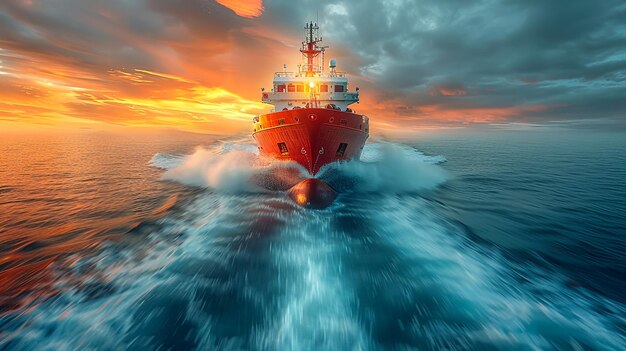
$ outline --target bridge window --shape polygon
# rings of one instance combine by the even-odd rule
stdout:
[[[340,143],[336,153],[336,157],[343,157],[347,148],[347,143]]]
[[[294,85],[290,84],[287,87],[287,91],[290,92],[295,92],[295,88],[296,89]]]
[[[279,92],[285,92],[286,87],[285,84],[281,84],[276,86],[276,91]]]
[[[285,143],[284,142],[280,142],[279,144],[278,142],[278,147],[281,154],[282,155],[284,156],[289,155],[289,152],[287,147]]]
[[[344,90],[344,85],[335,85],[334,87],[334,91],[337,92],[344,92],[345,88]]]
[[[296,84],[296,91],[299,92],[304,92],[304,86],[302,84],[298,84],[297,86]]]
[[[327,84],[324,84],[320,85],[320,92],[328,92],[328,86]]]

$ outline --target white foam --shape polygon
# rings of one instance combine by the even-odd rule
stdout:
[[[339,177],[351,184],[351,189],[358,192],[405,193],[417,192],[421,190],[432,189],[449,179],[448,173],[436,164],[446,161],[442,156],[428,156],[408,146],[386,143],[379,143],[375,144],[369,144],[364,148],[361,160],[353,160],[330,164],[324,167],[320,172],[320,177],[333,179]]]
[[[170,169],[176,167],[181,164],[185,156],[177,155],[158,153],[153,156],[149,162],[149,166],[162,169]]]
[[[209,188],[225,193],[250,192],[260,192],[268,189],[277,190],[285,190],[298,181],[311,176],[304,168],[295,162],[270,159],[259,155],[256,145],[244,143],[224,143],[212,148],[198,147],[193,154],[185,156],[162,154],[156,154],[150,162],[151,166],[167,170],[162,179],[193,186]],[[342,189],[329,178],[339,178],[351,184],[351,189],[360,192],[405,193],[434,188],[448,179],[448,174],[436,164],[445,162],[445,158],[438,156],[428,156],[409,146],[387,143],[373,143],[365,146],[361,159],[328,164],[319,173],[319,177]]]
[[[557,273],[550,273],[550,280],[533,279],[531,286],[523,286],[515,280],[513,274],[506,265],[506,260],[496,250],[485,251],[478,247],[471,247],[462,242],[462,234],[449,230],[455,226],[448,226],[425,206],[425,201],[421,199],[408,203],[399,201],[394,197],[387,196],[379,200],[375,218],[382,238],[395,246],[396,250],[404,255],[406,263],[412,262],[416,268],[411,273],[418,282],[426,276],[442,288],[441,301],[464,313],[481,324],[477,327],[456,330],[454,325],[429,325],[429,334],[434,336],[452,334],[472,342],[483,342],[507,349],[550,349],[555,340],[566,340],[572,349],[584,349],[580,342],[598,348],[602,345],[608,349],[626,349],[626,340],[612,328],[610,318],[593,310],[593,304],[600,303],[609,311],[614,311],[617,317],[624,312],[623,307],[598,297],[590,298],[583,293],[572,291],[563,286]],[[425,327],[416,321],[411,327],[418,331]]]
[[[427,155],[408,145],[383,142],[379,142],[375,143],[369,143],[364,146],[360,160],[364,162],[378,162],[384,159],[390,152],[397,154],[403,158],[410,160],[431,164],[440,164],[446,162],[446,158],[443,156],[437,156]]]
[[[256,155],[260,154],[259,153],[257,145],[242,142],[238,143],[234,142],[224,142],[217,148],[221,154],[225,154],[234,151],[240,151]]]
[[[248,144],[235,144],[225,143],[213,149],[208,149],[201,147],[197,148],[194,153],[178,160],[173,156],[168,157],[160,154],[155,155],[152,162],[154,166],[167,169],[162,179],[173,181],[188,185],[209,188],[227,193],[252,192],[259,192],[275,188],[282,189],[293,184],[305,176],[306,171],[295,162],[274,160],[259,156],[254,145]]]
[[[298,272],[292,277],[285,277],[289,287],[279,301],[282,311],[269,325],[260,339],[261,349],[292,350],[334,349],[349,350],[360,350],[365,349],[368,337],[357,315],[353,314],[351,308],[355,303],[354,291],[342,274],[341,261],[340,257],[346,248],[345,244],[338,236],[334,238],[319,233],[330,233],[334,230],[331,217],[325,212],[311,212],[304,210],[294,213],[281,233],[283,237],[290,239],[275,251],[276,261],[284,270]]]

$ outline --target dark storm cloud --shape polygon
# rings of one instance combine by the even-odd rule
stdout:
[[[308,1],[307,5],[289,6],[291,1],[268,1],[266,15],[274,22],[287,22],[297,29],[303,21],[314,19],[318,7],[325,36],[340,48],[341,60],[350,71],[360,74],[364,81],[359,83],[379,92],[379,98],[403,105],[410,114],[419,110],[419,105],[436,105],[444,109],[512,108],[528,106],[523,115],[511,116],[518,120],[544,120],[570,118],[621,117],[626,115],[626,4],[621,1],[454,1],[429,0],[421,1],[404,0],[372,1]],[[356,53],[356,57],[349,57],[348,52]]]

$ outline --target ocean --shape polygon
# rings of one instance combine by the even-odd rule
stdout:
[[[159,132],[123,133],[108,132],[0,133],[0,350],[442,350],[626,350],[626,134],[618,132],[544,128],[524,130],[433,130],[396,138],[371,136],[360,160],[329,166],[318,175],[341,193],[333,205],[321,211],[297,207],[284,192],[285,185],[304,175],[297,166],[259,158],[251,137]]]

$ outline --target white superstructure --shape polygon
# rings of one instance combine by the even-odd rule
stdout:
[[[263,91],[262,101],[275,106],[274,111],[279,111],[305,107],[322,107],[335,108],[344,111],[351,111],[347,106],[359,101],[358,87],[354,92],[348,92],[348,81],[344,72],[336,72],[336,61],[332,59],[329,62],[329,72],[323,72],[323,60],[325,47],[317,46],[322,40],[317,34],[319,28],[316,24],[310,23],[305,26],[307,37],[300,50],[306,59],[306,63],[299,65],[297,72],[289,72],[285,70],[274,74],[273,86],[270,92]]]

